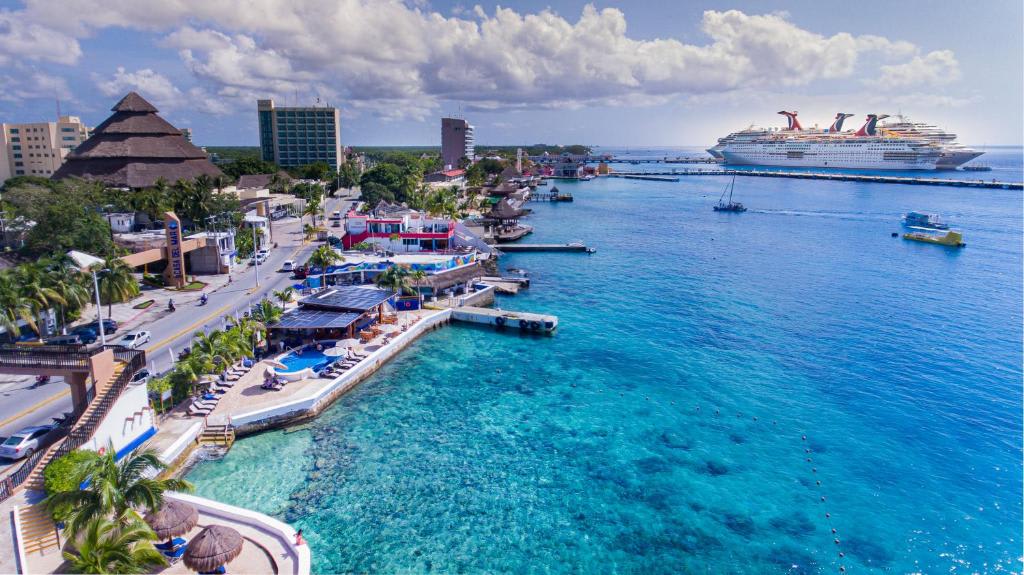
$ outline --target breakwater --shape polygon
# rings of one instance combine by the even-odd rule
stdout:
[[[677,170],[653,172],[616,172],[608,175],[616,177],[637,178],[645,175],[647,180],[654,176],[733,176],[766,177],[842,181],[865,183],[920,185],[1020,190],[1024,189],[1024,182],[1004,182],[993,180],[962,180],[905,176],[890,176],[835,173],[774,171],[765,170],[711,169],[709,170]]]

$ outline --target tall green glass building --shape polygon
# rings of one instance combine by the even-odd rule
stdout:
[[[284,168],[300,166],[323,161],[336,170],[344,159],[340,134],[340,115],[338,109],[333,107],[275,107],[274,100],[258,100],[258,110],[261,156],[264,161],[273,162]]]

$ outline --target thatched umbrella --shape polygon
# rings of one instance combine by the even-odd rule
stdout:
[[[229,527],[221,525],[212,525],[205,528],[189,542],[188,546],[183,556],[183,562],[189,568],[198,572],[208,572],[228,563],[238,557],[242,550],[244,541],[241,535],[235,530]]]
[[[153,530],[159,539],[169,541],[174,537],[186,534],[198,524],[198,512],[194,506],[186,502],[173,499],[165,499],[160,509],[154,512],[152,511],[145,516],[145,521]]]

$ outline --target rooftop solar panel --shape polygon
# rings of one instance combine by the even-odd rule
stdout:
[[[319,328],[323,329],[346,328],[357,320],[361,314],[352,312],[344,312],[298,309],[283,315],[278,323],[269,326],[275,329],[310,329]]]
[[[329,288],[322,292],[300,300],[299,304],[304,308],[314,308],[335,310],[358,311],[362,312],[371,309],[385,301],[394,295],[393,291],[353,286],[338,286]]]

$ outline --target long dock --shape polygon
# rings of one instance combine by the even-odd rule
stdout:
[[[465,306],[452,309],[452,320],[479,324],[490,325],[500,328],[519,330],[523,332],[552,334],[558,327],[558,316],[523,312],[516,312],[497,309]]]
[[[652,172],[614,172],[608,175],[618,177],[628,177],[651,176],[730,176],[769,177],[877,183],[913,185],[926,185],[975,188],[1024,190],[1024,183],[977,180],[961,180],[904,176],[890,176],[811,172],[795,172],[760,170],[717,169],[699,170],[679,170]]]
[[[651,181],[674,182],[679,182],[679,177],[670,177],[663,175],[649,174],[615,173],[610,173],[609,176],[622,178],[625,179],[630,179]]]
[[[504,252],[587,252],[591,249],[582,244],[497,244],[492,246]]]

